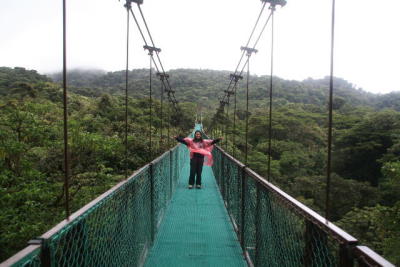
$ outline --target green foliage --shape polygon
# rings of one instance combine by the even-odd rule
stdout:
[[[204,109],[216,108],[218,104],[218,98],[226,88],[229,81],[230,72],[224,71],[185,69],[169,70],[171,87],[177,92],[177,100],[183,102],[201,102]],[[274,100],[276,104],[283,105],[290,103],[299,103],[317,106],[325,106],[329,90],[329,76],[319,80],[309,79],[302,81],[284,80],[274,76]],[[108,93],[112,95],[122,95],[125,87],[125,71],[106,72],[99,70],[71,70],[69,74],[69,84],[75,93],[88,96],[99,96],[104,93]],[[335,78],[335,109],[344,109],[350,107],[366,105],[381,108],[388,107],[385,95],[379,96],[355,88],[353,84],[339,78]],[[129,72],[129,94],[135,98],[147,98],[149,79],[149,69],[136,69]],[[268,97],[266,86],[269,82],[270,76],[251,76],[250,86],[251,88],[249,97],[255,107],[264,107]],[[245,100],[245,87],[239,83],[237,98]],[[48,75],[56,82],[60,82],[62,78],[61,72]],[[154,88],[158,88],[162,85],[155,79],[153,79]],[[155,96],[159,98],[160,90],[154,89]],[[245,108],[243,103],[239,103],[241,109]],[[393,108],[394,104],[389,106]]]
[[[20,68],[0,68],[0,144],[0,205],[2,209],[0,216],[0,262],[24,247],[28,240],[44,233],[65,217],[64,175],[64,164],[62,92],[59,86],[51,82],[45,76]],[[168,126],[171,136],[181,133],[186,133],[192,128],[194,103],[182,104],[182,113],[179,117],[180,124],[177,124],[165,114],[173,112],[170,105],[164,102],[163,129],[162,141],[160,127],[161,122],[160,103],[157,99],[153,100],[153,128],[149,129],[149,100],[128,98],[128,131],[127,148],[125,152],[125,101],[123,97],[103,93],[96,97],[90,97],[69,93],[68,98],[70,169],[69,186],[71,209],[75,211],[111,187],[125,177],[125,168],[130,173],[142,166],[176,143],[166,136]],[[149,138],[152,134],[152,152],[150,149]]]
[[[350,129],[343,130],[337,138],[335,144],[335,162],[334,167],[336,172],[343,176],[353,178],[362,181],[367,181],[376,187],[379,183],[381,178],[380,171],[382,164],[380,160],[396,142],[400,132],[400,113],[388,110],[371,114],[363,120]]]
[[[399,265],[400,263],[399,249],[400,245],[400,202],[397,202],[392,208],[378,205],[374,207],[366,207],[361,209],[355,208],[346,214],[341,220],[337,222],[337,225],[345,229],[351,234],[359,238],[360,242],[369,246],[385,257],[394,264]]]
[[[70,194],[72,209],[76,210],[125,177],[125,165],[132,172],[175,144],[168,138],[179,133],[186,134],[192,127],[197,112],[202,111],[205,126],[209,126],[218,104],[218,98],[226,88],[230,72],[223,71],[178,69],[170,71],[170,81],[180,105],[179,114],[174,113],[172,107],[164,100],[161,115],[161,83],[153,79],[152,128],[149,127],[150,115],[148,95],[149,70],[140,69],[129,71],[128,127],[127,150],[125,152],[125,72],[73,71],[69,72],[69,143],[71,163]],[[59,85],[37,72],[20,68],[3,68],[0,72],[0,204],[3,208],[0,217],[0,262],[23,247],[28,240],[43,233],[64,217],[63,169],[63,128],[62,91]],[[396,253],[399,249],[400,153],[399,131],[400,119],[398,93],[386,95],[374,95],[358,89],[343,79],[335,78],[333,164],[334,172],[331,187],[331,218],[342,227],[396,263],[400,261]],[[330,79],[288,81],[274,77],[274,95],[272,120],[270,180],[290,194],[322,214],[325,213],[327,120],[326,102]],[[270,76],[252,76],[250,84],[249,138],[248,166],[267,178],[269,145],[268,96],[266,86],[269,82]],[[218,124],[211,134],[217,137],[228,135],[228,153],[234,150],[238,159],[244,161],[245,141],[245,87],[240,83],[237,91],[236,136],[233,144],[233,98],[229,107],[229,117],[222,111],[216,118]],[[53,81],[60,82],[60,74],[52,74]],[[166,129],[169,125],[170,137]],[[150,134],[152,139],[150,152]]]
[[[393,206],[395,203],[400,201],[400,161],[394,162],[388,162],[384,164],[382,168],[383,180],[380,186],[382,194],[382,204],[388,206]]]

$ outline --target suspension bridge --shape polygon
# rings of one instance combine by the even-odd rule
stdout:
[[[332,9],[332,37],[330,99],[326,209],[325,218],[318,214],[278,188],[270,182],[271,140],[269,140],[268,161],[268,174],[266,179],[247,167],[250,59],[257,51],[257,45],[267,25],[272,24],[271,44],[274,36],[273,23],[275,9],[286,4],[286,0],[262,0],[262,7],[247,43],[241,49],[242,53],[238,64],[221,99],[211,124],[204,130],[202,123],[196,123],[193,131],[200,130],[214,137],[224,133],[226,142],[230,139],[235,143],[236,133],[236,92],[239,81],[246,79],[246,100],[245,159],[243,163],[235,158],[235,145],[229,153],[227,143],[213,150],[214,163],[212,167],[203,166],[203,189],[187,190],[187,183],[189,172],[189,154],[184,144],[177,145],[129,176],[126,164],[126,179],[80,209],[71,214],[69,204],[69,171],[66,50],[66,16],[64,0],[64,72],[64,150],[66,219],[39,237],[31,240],[26,248],[1,264],[1,266],[394,266],[371,249],[359,243],[357,239],[336,226],[329,221],[329,205],[330,161],[332,121],[333,63],[333,49],[335,0]],[[165,92],[168,101],[179,118],[180,108],[159,55],[161,51],[155,44],[141,8],[144,0],[126,0],[125,6],[127,13],[127,46],[125,102],[125,154],[127,158],[128,114],[129,25],[131,16],[139,30],[150,59],[149,73],[150,127],[152,127],[152,69],[156,70],[162,86],[161,110]],[[233,97],[233,134],[228,137],[228,129],[218,125],[221,117],[229,117],[230,97]],[[271,68],[269,112],[269,137],[272,137],[273,57],[271,55]],[[257,35],[256,30],[267,8],[269,12],[265,23]],[[150,133],[149,151],[152,151],[152,137]],[[139,18],[144,23],[144,29],[139,25]],[[170,136],[169,125],[166,133]]]

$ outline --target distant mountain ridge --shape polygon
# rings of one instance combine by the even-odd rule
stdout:
[[[176,69],[169,72],[171,87],[176,91],[177,100],[181,102],[200,102],[206,108],[215,108],[219,103],[219,98],[223,96],[223,91],[228,88],[230,71],[224,71],[193,69]],[[68,85],[71,91],[86,96],[99,96],[103,94],[123,95],[125,90],[125,71],[106,72],[101,70],[77,70],[68,71]],[[319,79],[308,79],[301,81],[287,80],[274,76],[274,100],[278,103],[298,103],[309,104],[326,107],[329,87],[329,78]],[[367,106],[377,109],[383,109],[388,108],[400,111],[400,91],[382,95],[370,93],[354,87],[355,86],[342,78],[334,78],[335,89],[334,94],[335,107],[339,108],[344,105],[359,106]],[[22,81],[30,83],[53,81],[57,83],[61,82],[62,74],[57,73],[42,75],[33,70],[28,70],[24,68],[14,68],[0,67],[0,94],[5,94],[14,87],[13,81]],[[259,107],[267,105],[269,93],[269,76],[251,76],[249,96],[253,106]],[[148,97],[149,79],[149,69],[134,69],[129,72],[129,95],[138,98]],[[161,84],[153,71],[153,93],[156,98],[160,97]],[[239,83],[237,95],[240,106],[245,96],[245,82],[243,81]]]
[[[222,96],[229,83],[229,71],[224,71],[193,69],[176,69],[168,72],[170,75],[170,81],[171,85],[176,92],[176,96],[179,101],[187,102],[200,101],[208,107],[214,107],[219,103],[218,98]],[[326,105],[326,101],[328,96],[329,78],[319,79],[307,79],[302,81],[286,80],[274,76],[274,97],[276,101],[321,105]],[[395,92],[393,93],[381,95],[370,93],[360,89],[355,88],[354,85],[343,79],[335,77],[334,82],[335,89],[334,96],[338,106],[345,103],[356,106],[363,105],[379,109],[388,108],[392,108],[396,110],[400,110],[400,93]],[[123,94],[125,89],[125,71],[106,72],[85,70],[73,70],[68,73],[68,84],[74,87],[85,87],[90,91],[89,94],[98,95],[103,93],[116,94]],[[148,95],[149,79],[149,69],[136,69],[129,72],[130,94],[135,97],[144,97]],[[267,101],[268,98],[269,76],[251,76],[250,83],[250,100],[255,100],[259,102]],[[156,97],[160,94],[160,84],[153,71],[153,90]],[[238,91],[238,98],[241,99],[245,96],[245,82],[243,81],[239,84]],[[54,74],[50,76],[55,82],[59,82],[61,78],[61,74]]]

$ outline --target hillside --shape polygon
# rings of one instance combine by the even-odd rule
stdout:
[[[3,68],[0,72],[0,204],[2,208],[0,215],[0,261],[24,247],[27,240],[39,235],[63,218],[62,121],[62,88],[47,77],[23,68]],[[334,108],[332,196],[331,220],[369,246],[395,263],[400,264],[398,253],[400,246],[400,144],[400,112],[396,111],[400,105],[400,94],[375,95],[356,89],[347,80],[335,79],[335,103]],[[125,72],[73,71],[68,74],[70,90],[68,103],[71,155],[71,198],[74,211],[109,188],[124,177],[124,141],[125,105],[123,94],[125,86]],[[326,106],[328,79],[297,81],[287,81],[276,77],[271,156],[271,181],[288,193],[321,214],[325,211],[325,188],[327,115]],[[153,104],[153,128],[149,128],[148,70],[131,70],[128,109],[128,162],[129,172],[135,170],[172,145],[168,138],[161,139],[161,123],[159,95],[160,84],[154,81],[154,90],[157,94]],[[201,105],[204,115],[204,124],[208,125],[218,103],[218,98],[227,87],[229,72],[206,70],[172,70],[171,82],[183,111],[169,120],[164,116],[163,127],[171,126],[171,134],[186,134],[192,127],[196,111]],[[253,77],[250,86],[249,149],[248,166],[263,176],[267,173],[268,130],[267,91],[268,77]],[[235,147],[237,159],[244,161],[245,131],[244,89],[241,83],[238,95],[239,107],[236,118],[236,141],[232,144],[232,114],[222,120],[213,136],[226,138],[220,145],[230,153]],[[151,152],[148,138],[151,133],[154,141]],[[59,81],[59,76],[51,75],[52,79]],[[177,126],[178,116],[181,124]]]
[[[230,72],[226,71],[183,69],[178,69],[169,71],[171,84],[176,93],[177,100],[184,102],[201,102],[205,108],[214,107],[218,104],[218,97],[222,96],[223,92],[228,86]],[[286,80],[274,76],[274,95],[276,103],[299,103],[325,106],[329,85],[329,79],[307,79],[302,81]],[[125,85],[125,71],[112,72],[73,70],[68,73],[68,82],[73,91],[87,95],[97,96],[103,93],[108,93],[114,95],[120,95],[124,93]],[[393,93],[385,95],[376,95],[356,88],[349,82],[339,78],[335,78],[335,102],[339,105],[349,104],[353,106],[368,106],[379,109],[388,108],[400,110],[400,93]],[[134,97],[146,97],[148,93],[149,81],[149,71],[145,69],[137,69],[129,72],[130,94]],[[250,100],[254,101],[254,105],[261,106],[267,101],[268,95],[269,76],[251,76],[250,85]],[[153,86],[156,97],[159,97],[160,89],[160,83],[157,77],[153,77]],[[245,82],[239,84],[238,98],[243,100]],[[55,82],[59,82],[61,78],[60,74],[49,75]]]

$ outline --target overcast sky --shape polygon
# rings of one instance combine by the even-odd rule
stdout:
[[[166,69],[186,68],[226,70],[233,71],[240,57],[240,46],[244,46],[263,3],[258,0],[145,0],[142,8],[157,46],[162,49],[161,58]],[[392,91],[400,91],[400,82],[398,75],[400,56],[399,17],[400,0],[388,0],[381,2],[369,0],[337,0],[335,67],[335,76],[341,77],[352,83],[358,88],[377,93],[386,93]],[[62,65],[62,0],[24,0],[12,1],[0,0],[0,66],[21,66],[44,73],[60,70]],[[309,77],[321,78],[329,74],[329,65],[331,0],[288,0],[288,4],[283,8],[278,8],[275,15],[275,74],[281,78],[301,80]],[[68,0],[68,68],[82,67],[87,68],[92,67],[109,71],[125,69],[126,21],[126,11],[123,7],[124,1],[110,0]],[[270,28],[268,28],[258,46],[259,52],[251,59],[251,72],[261,75],[270,73],[269,60]],[[142,47],[143,43],[132,19],[130,68],[148,68],[149,62],[148,57]]]

